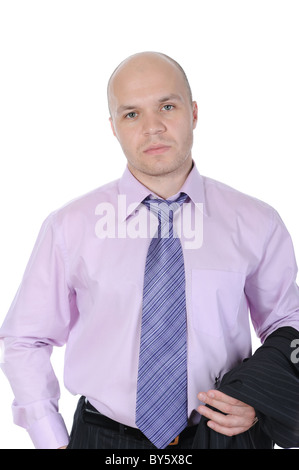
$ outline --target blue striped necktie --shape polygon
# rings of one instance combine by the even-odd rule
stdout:
[[[136,423],[139,428],[157,448],[165,448],[187,425],[187,357],[186,332],[185,278],[183,254],[179,238],[173,235],[173,214],[187,198],[186,194],[182,193],[175,202],[163,200],[146,198],[143,202],[159,219],[158,232],[151,241],[147,255],[144,281],[142,322],[137,390]]]

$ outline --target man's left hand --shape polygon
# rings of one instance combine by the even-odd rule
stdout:
[[[206,424],[216,432],[229,436],[233,436],[245,432],[255,424],[257,420],[254,408],[217,390],[210,390],[207,392],[202,392],[198,394],[199,400],[208,405],[222,412],[215,411],[203,405],[198,406],[198,412],[210,420]]]

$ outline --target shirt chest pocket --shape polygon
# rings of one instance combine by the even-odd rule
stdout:
[[[191,294],[192,316],[193,327],[197,330],[215,337],[220,337],[228,331],[232,329],[236,323],[241,301],[244,297],[244,284],[245,278],[244,274],[237,272],[214,270],[205,270],[193,269],[192,272]]]

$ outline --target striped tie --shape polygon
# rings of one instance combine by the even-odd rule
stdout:
[[[143,202],[159,219],[158,231],[150,244],[146,261],[143,297],[143,307],[140,350],[137,392],[136,423],[139,428],[157,448],[165,448],[187,425],[187,368],[186,331],[185,279],[183,253],[179,238],[173,236],[173,213],[189,197],[183,192],[175,202],[147,198]]]

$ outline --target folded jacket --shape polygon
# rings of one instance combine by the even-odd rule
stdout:
[[[219,387],[220,391],[250,405],[255,408],[258,422],[246,432],[230,437],[218,433],[210,429],[206,424],[208,419],[202,416],[194,440],[193,449],[268,449],[273,448],[275,444],[283,448],[299,447],[299,361],[295,360],[294,349],[291,344],[293,340],[299,340],[299,332],[291,327],[281,327],[270,335],[251,357],[246,359],[239,365],[224,375]]]

